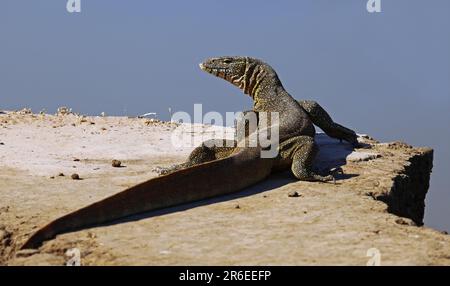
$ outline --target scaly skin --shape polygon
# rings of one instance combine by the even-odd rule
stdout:
[[[271,112],[276,111],[280,113],[280,155],[276,169],[283,170],[286,166],[290,166],[293,173],[299,180],[318,181],[324,181],[333,180],[332,176],[323,177],[314,173],[312,169],[313,160],[318,151],[314,139],[315,131],[312,123],[318,126],[330,137],[348,141],[355,146],[357,145],[357,137],[355,132],[334,122],[325,110],[317,102],[302,100],[296,102],[284,89],[274,70],[268,65],[259,60],[246,57],[223,57],[219,58],[213,58],[200,65],[203,70],[227,81],[237,86],[252,98],[254,102],[254,109],[243,113]],[[158,173],[163,174],[168,174],[174,171],[228,156],[232,153],[235,147],[206,147],[212,145],[205,142],[193,151],[186,162],[166,168],[159,168]]]
[[[356,136],[354,132],[333,122],[326,112],[317,104],[310,102],[300,104],[285,91],[275,71],[268,65],[259,60],[246,57],[223,57],[210,59],[199,65],[203,70],[226,80],[237,86],[252,98],[254,102],[253,112],[279,112],[279,156],[274,158],[261,158],[261,146],[251,147],[237,147],[239,142],[233,142],[235,147],[219,147],[203,144],[192,152],[187,162],[166,171],[167,174],[147,181],[57,219],[34,233],[22,247],[22,249],[39,247],[43,241],[54,238],[58,234],[73,231],[108,222],[132,215],[239,191],[265,179],[273,172],[291,168],[292,172],[299,180],[316,181],[326,181],[333,180],[333,175],[321,176],[313,172],[312,165],[317,149],[314,139],[315,131],[313,122],[333,137],[346,140],[352,143],[356,143]],[[245,140],[255,138],[257,132],[252,132]]]

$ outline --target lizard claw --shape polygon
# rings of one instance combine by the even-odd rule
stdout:
[[[344,174],[344,172],[342,168],[341,167],[337,167],[330,170],[330,175],[332,176],[333,184],[336,184],[336,176],[339,174]]]
[[[330,171],[331,175],[334,175],[332,176],[339,174],[344,174],[344,172],[342,168],[340,167],[335,167],[337,168],[332,168]]]

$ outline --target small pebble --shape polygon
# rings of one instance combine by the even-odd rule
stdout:
[[[0,145],[6,145],[2,142],[0,142]]]
[[[408,221],[405,220],[401,218],[399,218],[395,220],[396,223],[402,225],[409,225]]]
[[[80,180],[80,178],[78,174],[75,173],[71,175],[71,178],[74,180]]]
[[[235,209],[240,209],[240,205],[238,204],[236,204],[235,207]]]
[[[2,241],[6,236],[7,238],[7,232],[4,230],[0,229],[0,241]]]
[[[291,191],[288,193],[288,197],[300,197],[299,193],[296,191]]]
[[[54,179],[55,177],[54,176],[50,176],[50,179]]]
[[[94,239],[97,237],[95,233],[89,232],[88,232],[87,236],[89,237],[87,238]]]
[[[112,167],[121,167],[121,161],[117,160],[112,160]]]
[[[66,175],[63,174],[65,173],[59,173],[58,176],[62,176],[61,177]]]
[[[74,159],[73,160],[73,161],[78,162],[81,160],[77,158],[76,158]]]

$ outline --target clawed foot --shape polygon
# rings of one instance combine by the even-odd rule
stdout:
[[[360,145],[357,139],[357,135],[354,131],[339,124],[335,123],[334,125],[334,129],[328,131],[327,134],[332,137],[339,139],[342,144],[343,139],[344,140],[351,144],[354,148],[356,148]]]
[[[309,181],[320,182],[326,182],[333,181],[333,184],[336,184],[336,176],[340,174],[344,174],[343,169],[340,167],[335,167],[337,168],[333,168],[329,171],[329,175],[324,176],[316,174],[310,174],[312,175],[308,178],[303,180]]]
[[[337,168],[332,168],[330,171],[330,177],[331,175],[333,179],[332,179],[334,184],[336,184],[336,176],[340,174],[344,174],[344,172],[342,168],[340,167],[335,167]]]

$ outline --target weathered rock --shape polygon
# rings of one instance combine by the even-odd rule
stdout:
[[[368,136],[359,138],[362,147],[354,151],[349,145],[319,133],[316,140],[321,148],[314,166],[323,171],[341,167],[345,173],[338,174],[336,183],[296,182],[288,172],[274,175],[266,181],[236,194],[136,216],[108,225],[60,235],[42,246],[38,253],[23,258],[14,255],[29,234],[55,218],[121,191],[125,188],[157,175],[149,171],[156,166],[168,166],[185,160],[190,150],[197,146],[174,148],[170,142],[173,128],[171,124],[147,125],[142,119],[107,117],[87,117],[95,126],[83,124],[70,126],[80,118],[72,114],[34,118],[29,114],[6,113],[0,116],[15,128],[2,129],[2,139],[15,149],[0,148],[3,166],[0,175],[0,210],[8,206],[9,211],[0,211],[0,224],[15,232],[7,235],[9,246],[0,246],[0,263],[14,265],[65,264],[65,250],[75,247],[81,248],[81,265],[174,265],[178,264],[237,265],[247,264],[264,265],[365,265],[370,257],[366,256],[369,249],[376,248],[381,252],[381,265],[450,265],[450,236],[423,226],[424,202],[428,187],[434,151],[427,148],[416,148],[404,143],[379,143]],[[49,180],[48,177],[61,172],[70,172],[74,157],[87,159],[76,170],[91,179],[68,184],[66,180]],[[121,172],[112,172],[110,158],[119,158],[133,163]],[[97,129],[108,126],[104,137],[85,132],[85,128]],[[292,199],[286,195],[299,190],[304,196],[300,199]],[[193,133],[199,138],[209,133],[198,130]],[[190,135],[191,129],[182,125],[176,125]],[[55,129],[50,127],[56,124],[62,127]]]
[[[74,180],[80,180],[80,176],[77,174],[75,173],[71,175],[71,178]]]
[[[117,160],[112,160],[112,167],[117,167],[115,168],[121,167],[121,163],[122,165],[121,161]]]
[[[296,191],[292,191],[288,192],[288,197],[300,197],[300,194]]]

